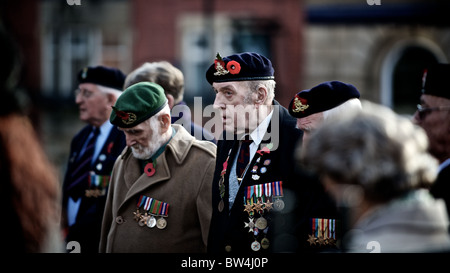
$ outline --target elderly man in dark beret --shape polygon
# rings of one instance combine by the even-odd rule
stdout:
[[[289,104],[289,111],[292,116],[297,118],[297,127],[304,132],[303,139],[303,145],[305,145],[312,131],[316,129],[324,120],[332,116],[338,115],[342,112],[348,111],[352,109],[361,109],[360,94],[358,90],[353,85],[337,81],[327,81],[329,82],[324,82],[308,90],[304,90],[296,94]]]
[[[440,63],[430,67],[425,72],[423,76],[422,89],[422,94],[420,98],[420,103],[414,117],[414,121],[426,131],[429,141],[429,151],[439,162],[438,176],[435,182],[430,189],[431,193],[437,198],[441,198],[445,200],[449,214],[450,216],[450,121],[450,90],[448,87],[448,80],[450,76],[450,64],[444,64]]]
[[[109,122],[112,106],[120,95],[125,78],[124,74],[118,69],[101,66],[86,67],[80,71],[78,75],[79,87],[76,92],[76,102],[79,108],[79,118],[87,124],[71,141],[70,156],[63,185],[62,226],[66,232],[66,241],[76,241],[80,244],[81,252],[98,252],[98,246],[100,239],[100,229],[109,181],[109,177],[116,159],[125,146],[125,135]]]
[[[161,253],[172,252],[205,252],[211,216],[211,182],[214,170],[216,145],[212,142],[197,140],[180,125],[171,124],[170,109],[163,88],[155,83],[141,82],[127,87],[114,106],[110,118],[111,123],[119,127],[126,135],[127,147],[117,160],[113,170],[103,219],[100,252],[157,252]]]
[[[352,85],[338,81],[326,81],[310,89],[299,92],[292,99],[289,105],[289,112],[293,117],[297,118],[297,127],[303,131],[303,138],[302,147],[297,148],[297,159],[300,159],[300,155],[308,144],[311,133],[320,127],[324,121],[332,117],[336,117],[344,113],[361,109],[360,94],[358,90]],[[329,251],[331,247],[335,248],[343,233],[343,229],[347,228],[342,223],[342,219],[346,210],[337,210],[342,205],[331,199],[331,196],[324,188],[315,174],[310,173],[310,175],[303,178],[303,201],[308,204],[307,209],[305,213],[310,224],[306,230],[308,237],[307,241],[310,247],[318,251]]]
[[[206,79],[212,86],[216,94],[214,105],[222,117],[224,132],[217,145],[217,158],[212,188],[212,206],[213,212],[207,251],[217,253],[224,252],[241,253],[297,251],[299,247],[295,224],[292,220],[298,216],[300,199],[295,198],[294,160],[293,155],[297,141],[302,137],[302,132],[296,128],[296,119],[290,116],[287,109],[281,106],[275,99],[275,84],[274,69],[269,59],[257,53],[247,52],[223,57],[218,54],[206,73]]]

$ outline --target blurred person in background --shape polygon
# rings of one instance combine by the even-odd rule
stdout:
[[[2,251],[10,253],[29,252],[63,252],[63,241],[59,229],[60,203],[59,184],[56,171],[46,156],[36,133],[26,113],[25,94],[19,92],[16,86],[20,69],[18,57],[18,50],[0,23],[0,52],[2,63],[0,70],[0,93],[2,97],[0,101],[0,191],[2,195],[0,203],[4,220],[2,226],[3,237],[1,245]]]
[[[420,104],[416,107],[418,108],[414,116],[414,122],[423,128],[427,134],[429,141],[429,151],[439,162],[438,175],[435,183],[431,186],[430,191],[434,197],[443,199],[446,203],[448,212],[450,213],[450,89],[447,85],[450,74],[450,64],[437,64],[427,69],[422,78],[422,94],[420,98]]]
[[[214,136],[208,131],[195,123],[191,119],[191,111],[183,100],[184,92],[184,76],[181,70],[166,61],[161,61],[157,62],[147,62],[128,74],[125,80],[124,89],[136,83],[144,81],[156,83],[163,87],[166,96],[168,100],[168,104],[172,112],[171,117],[171,124],[179,124],[185,127],[188,132],[199,140],[208,140],[216,143]]]
[[[409,120],[398,115],[387,108],[364,102],[362,111],[353,111],[342,115],[337,119],[326,120],[311,136],[303,154],[304,161],[321,175],[321,181],[337,202],[348,208],[346,224],[349,229],[344,236],[343,242],[344,250],[351,252],[367,252],[374,250],[381,252],[414,252],[449,251],[450,239],[447,232],[448,218],[444,202],[433,198],[423,186],[431,183],[435,178],[437,162],[427,151],[428,143],[425,132]]]
[[[65,232],[66,242],[75,241],[79,243],[81,253],[92,252],[98,252],[100,237],[101,225],[110,175],[115,161],[125,147],[125,135],[109,122],[109,118],[113,106],[120,95],[126,76],[118,69],[101,66],[83,68],[78,74],[79,87],[76,91],[76,102],[79,108],[79,118],[88,124],[78,132],[72,140],[70,148],[69,160],[63,185],[62,216],[62,226]]]

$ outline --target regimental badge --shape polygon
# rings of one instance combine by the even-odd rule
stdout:
[[[303,112],[307,109],[309,108],[309,104],[307,104],[307,100],[303,98],[300,98],[297,94],[294,99],[293,106],[293,107],[292,111],[296,113],[299,112]]]
[[[225,75],[229,73],[229,71],[225,69],[225,63],[219,53],[217,53],[216,58],[214,61],[214,64],[216,71],[214,74],[216,76],[221,76]]]
[[[121,117],[122,122],[127,125],[131,124],[137,120],[137,115],[131,112],[127,112],[129,113],[119,110],[113,106],[112,107],[113,109],[116,114],[120,119]]]
[[[84,67],[86,68],[83,68],[81,76],[82,79],[86,79],[87,77],[88,67]]]
[[[428,70],[426,68],[423,72],[422,79],[422,92],[423,94],[424,90],[426,82]]]

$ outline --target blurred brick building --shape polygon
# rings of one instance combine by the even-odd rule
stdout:
[[[217,52],[224,56],[237,52],[255,51],[267,56],[273,61],[277,83],[276,98],[284,105],[288,104],[292,93],[300,88],[302,77],[302,28],[304,20],[302,1],[296,0],[139,0],[82,0],[78,1],[30,0],[4,0],[0,5],[2,21],[16,39],[23,52],[23,65],[24,71],[22,83],[32,96],[36,112],[35,123],[54,162],[64,168],[70,138],[82,125],[77,118],[77,110],[74,104],[73,91],[76,87],[76,74],[83,66],[100,64],[118,67],[127,74],[144,62],[167,60],[180,68],[185,73],[185,100],[191,104],[194,96],[203,98],[203,106],[213,103],[214,95],[205,78],[205,70],[213,61]]]

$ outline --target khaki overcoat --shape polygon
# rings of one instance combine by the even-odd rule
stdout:
[[[195,140],[182,126],[174,124],[175,134],[167,145],[164,152],[156,159],[155,175],[148,176],[140,171],[139,161],[133,156],[129,147],[125,148],[122,154],[118,157],[113,170],[103,219],[101,235],[100,252],[153,252],[162,253],[173,252],[177,253],[186,252],[205,252],[212,212],[211,203],[212,180],[214,172],[216,147],[212,142]],[[134,218],[138,201],[141,195],[147,196],[169,204],[168,215],[165,219],[167,224],[165,228],[140,226]],[[143,206],[139,212],[144,213]]]

